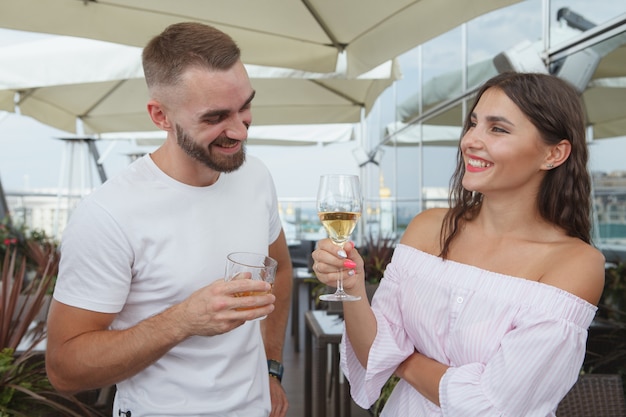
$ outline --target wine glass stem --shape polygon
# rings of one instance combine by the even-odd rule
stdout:
[[[345,294],[345,292],[343,286],[343,271],[340,269],[338,272],[337,284],[336,293],[339,294]],[[341,250],[343,250],[344,241],[339,242],[333,241],[334,244]]]
[[[342,293],[344,293],[343,284],[342,272],[340,269],[339,273],[339,277],[337,280],[337,292]]]

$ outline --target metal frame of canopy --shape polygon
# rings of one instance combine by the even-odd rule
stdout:
[[[574,83],[579,81],[586,83],[581,87],[583,101],[586,107],[588,122],[592,125],[621,118],[625,122],[614,124],[614,128],[603,130],[595,129],[594,138],[614,137],[626,134],[626,114],[623,106],[611,106],[603,110],[612,113],[604,116],[595,106],[600,106],[604,98],[610,98],[612,94],[618,94],[620,98],[615,102],[623,102],[620,97],[626,97],[626,68],[623,64],[626,60],[626,15],[622,15],[602,25],[586,31],[574,38],[544,52],[545,72],[551,71],[563,78]],[[461,125],[464,115],[462,106],[474,97],[480,86],[475,84],[494,75],[499,71],[490,59],[468,67],[463,71],[473,72],[474,87],[463,91],[460,85],[455,86],[459,93],[444,99],[445,95],[439,95],[433,91],[428,91],[429,83],[424,86],[424,96],[428,96],[431,101],[418,106],[410,102],[404,103],[399,112],[404,115],[405,129],[412,125],[424,124],[435,125]],[[584,69],[579,67],[577,73],[564,72],[563,62],[577,53],[595,47],[599,60],[594,63],[580,63],[591,66],[595,64],[588,72],[593,72],[593,77],[589,75],[590,80],[580,80],[580,72]],[[393,135],[403,133],[399,130],[385,137],[378,146],[386,145],[393,140]],[[421,112],[415,114],[410,110],[411,106],[419,108]],[[437,79],[432,85],[436,88],[441,81]],[[510,65],[514,67],[516,63],[511,61]],[[621,126],[625,130],[618,130]],[[461,77],[448,77],[459,79]]]

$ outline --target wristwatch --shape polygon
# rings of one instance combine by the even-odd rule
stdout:
[[[267,360],[268,368],[269,375],[276,378],[281,382],[282,380],[284,369],[283,364],[278,361],[272,359],[268,359],[270,360]]]

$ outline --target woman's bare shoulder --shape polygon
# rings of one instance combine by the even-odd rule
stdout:
[[[598,249],[573,237],[571,242],[563,246],[553,253],[550,265],[541,281],[565,290],[597,306],[604,287],[605,273],[605,257]]]
[[[425,210],[416,215],[411,221],[402,237],[400,243],[414,247],[425,252],[437,255],[440,253],[440,233],[443,220],[448,210],[447,208],[434,208]]]

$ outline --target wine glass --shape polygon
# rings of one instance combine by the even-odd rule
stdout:
[[[321,176],[319,186],[317,198],[317,208],[319,217],[329,237],[334,244],[341,248],[350,237],[361,215],[362,205],[359,177],[355,175],[347,175],[334,174]],[[338,271],[337,288],[335,293],[321,295],[320,299],[326,301],[356,301],[362,297],[350,295],[344,292],[343,285],[342,271]]]

